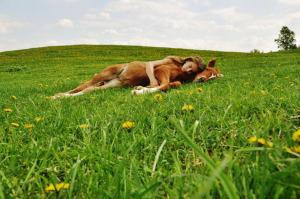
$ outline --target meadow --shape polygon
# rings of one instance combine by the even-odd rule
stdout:
[[[247,53],[208,51],[130,46],[80,45],[74,46],[48,47],[14,51],[0,52],[0,198],[250,198],[300,198],[300,137],[296,133],[300,126],[300,50],[266,53]],[[137,60],[143,61],[160,59],[169,55],[177,55],[181,56],[200,55],[207,61],[214,56],[225,77],[204,83],[194,84],[190,83],[164,93],[139,96],[130,95],[131,88],[122,88],[99,91],[74,98],[52,100],[48,98],[55,93],[69,90],[109,65]]]

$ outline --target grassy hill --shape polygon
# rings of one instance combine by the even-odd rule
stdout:
[[[291,138],[300,125],[300,82],[300,51],[281,52],[260,54],[174,49],[130,46],[92,46],[83,45],[40,48],[0,53],[0,107],[0,198],[147,198],[238,198],[300,198],[300,156],[294,147],[300,144]],[[75,98],[51,100],[46,97],[58,92],[67,91],[88,79],[108,65],[136,60],[154,60],[163,58],[168,55],[177,55],[181,56],[200,55],[207,61],[212,57],[216,57],[224,78],[202,84],[187,84],[178,89],[162,93],[162,100],[158,100],[154,95],[132,96],[129,88],[114,89],[96,92]],[[45,189],[50,183],[70,183],[69,187],[58,192],[47,193]],[[132,121],[136,125],[130,130],[123,129],[122,124],[126,121]],[[187,104],[192,105],[194,111],[183,111],[182,107]],[[247,141],[252,136],[256,136],[260,144]],[[199,92],[199,86],[203,91]]]

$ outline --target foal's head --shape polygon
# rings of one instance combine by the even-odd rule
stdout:
[[[212,79],[219,77],[223,77],[223,76],[220,72],[220,70],[215,67],[216,61],[215,59],[214,59],[210,61],[205,69],[201,72],[197,74],[193,81],[194,82],[205,82]]]

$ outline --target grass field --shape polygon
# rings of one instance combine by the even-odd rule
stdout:
[[[296,148],[300,143],[292,139],[294,133],[300,126],[300,70],[300,50],[261,54],[205,51],[127,46],[83,46],[48,47],[0,53],[0,186],[0,198],[240,198],[300,198],[300,149]],[[168,55],[201,55],[206,61],[215,56],[224,78],[201,84],[187,84],[179,88],[161,94],[161,98],[154,94],[139,96],[132,96],[130,87],[100,91],[74,98],[55,100],[49,100],[48,96],[71,89],[92,76],[108,65],[136,60],[154,60],[163,58]],[[65,187],[58,191],[46,192],[47,185],[66,182]],[[128,130],[121,126],[126,121],[134,121],[134,127]],[[193,110],[182,110],[183,105],[191,105]],[[247,140],[254,135],[258,140],[252,139],[253,144]]]

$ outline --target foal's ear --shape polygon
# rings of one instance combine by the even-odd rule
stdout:
[[[210,60],[207,66],[210,67],[214,67],[216,62],[216,61],[215,57],[214,59]]]

